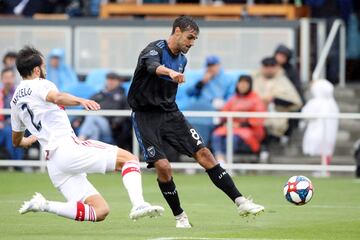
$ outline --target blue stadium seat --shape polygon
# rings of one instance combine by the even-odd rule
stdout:
[[[106,74],[110,72],[109,70],[105,69],[95,69],[88,74],[85,80],[86,83],[96,90],[96,92],[97,92],[103,89],[105,85],[106,78]]]

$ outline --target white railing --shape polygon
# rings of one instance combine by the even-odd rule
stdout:
[[[229,171],[234,170],[260,170],[291,171],[320,171],[324,172],[328,171],[349,172],[355,171],[355,165],[326,165],[323,161],[320,165],[298,164],[251,164],[233,163],[233,140],[232,142],[233,132],[232,126],[233,122],[233,118],[278,118],[301,119],[312,119],[316,118],[323,119],[333,118],[340,119],[345,119],[360,120],[360,113],[319,114],[292,113],[288,112],[230,112],[196,111],[185,111],[184,114],[187,117],[220,117],[227,118],[227,127],[228,131],[227,138],[227,147],[226,158],[227,162],[226,166]],[[131,112],[130,110],[104,110],[96,111],[74,110],[67,110],[68,115],[84,116],[91,115],[114,116],[130,116]],[[0,166],[25,166],[40,167],[42,171],[45,171],[46,164],[45,159],[41,157],[40,161],[16,160],[0,160]],[[172,167],[175,169],[185,169],[190,168],[195,169],[199,169],[202,167],[195,163],[172,163]],[[134,136],[133,147],[133,153],[139,157],[139,146]],[[9,115],[11,110],[7,109],[0,109],[0,115],[4,114]],[[140,166],[145,167],[144,162]]]

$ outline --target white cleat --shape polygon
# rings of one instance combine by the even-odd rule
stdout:
[[[250,199],[246,199],[245,197],[245,200],[237,207],[239,215],[245,217],[249,215],[257,215],[264,211],[265,210],[264,206],[253,203],[254,202]]]
[[[182,212],[182,213],[176,216],[175,215],[176,223],[176,228],[192,228],[191,223],[190,225],[188,217],[185,212]]]
[[[47,200],[44,198],[42,194],[36,192],[30,201],[24,201],[24,202],[20,209],[18,210],[20,214],[24,214],[30,212],[44,212],[47,204]]]
[[[164,212],[164,208],[160,206],[153,206],[146,202],[136,207],[133,207],[129,215],[130,219],[134,220],[135,221],[141,218],[148,217],[152,218],[153,217],[161,216],[163,213]]]

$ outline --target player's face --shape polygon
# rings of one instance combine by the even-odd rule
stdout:
[[[198,34],[196,31],[192,30],[187,30],[183,32],[182,33],[180,29],[177,30],[180,31],[178,41],[177,40],[179,50],[183,53],[186,54],[193,45],[194,47],[194,41],[198,38]]]

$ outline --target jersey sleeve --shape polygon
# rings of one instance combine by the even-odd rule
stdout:
[[[146,67],[148,72],[152,74],[155,74],[156,72],[157,66],[158,68],[161,64],[161,49],[155,46],[150,45],[144,49],[140,57],[142,62]]]
[[[46,79],[42,80],[41,79],[41,84],[39,85],[37,93],[40,97],[42,100],[46,101],[46,98],[50,90],[58,91],[58,89],[55,84],[48,80],[44,80]]]
[[[11,122],[12,130],[16,132],[24,132],[26,129],[25,125],[23,123],[20,119],[16,111],[16,107],[12,107],[11,110]]]

